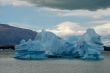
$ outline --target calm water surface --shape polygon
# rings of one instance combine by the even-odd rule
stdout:
[[[0,52],[0,73],[110,73],[110,52],[105,52],[103,53],[104,59],[105,60],[97,61],[88,61],[73,59],[56,59],[40,60],[37,61],[33,60],[35,61],[30,60],[32,61],[27,60],[29,61],[23,60],[18,60],[13,58],[14,56],[14,52],[12,51],[6,51],[4,52]]]

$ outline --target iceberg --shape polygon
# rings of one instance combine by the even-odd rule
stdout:
[[[20,44],[16,46],[16,58],[25,59],[41,59],[49,57],[70,57],[74,58],[78,57],[76,58],[87,59],[100,59],[102,58],[101,53],[104,49],[103,50],[103,45],[101,39],[101,37],[96,33],[94,29],[87,29],[87,32],[85,33],[76,40],[75,41],[73,40],[74,43],[70,42],[59,37],[53,33],[48,31],[42,30],[42,32],[39,32],[34,40],[29,39],[27,42],[24,40],[22,40]]]
[[[101,52],[104,50],[102,40],[101,42],[101,37],[96,33],[94,29],[87,29],[87,32],[83,34],[81,38],[79,39],[75,45],[76,49],[77,53],[78,51],[79,57],[81,57],[83,59],[102,59]]]

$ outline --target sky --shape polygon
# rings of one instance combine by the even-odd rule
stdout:
[[[30,30],[38,31],[42,29],[46,29],[49,31],[53,32],[58,35],[63,37],[71,35],[81,35],[85,32],[87,28],[94,28],[98,34],[102,36],[103,41],[105,45],[110,45],[110,1],[108,0],[71,0],[0,0],[0,23],[5,24],[7,24],[18,27],[32,29]]]

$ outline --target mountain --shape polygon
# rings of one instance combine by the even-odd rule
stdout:
[[[0,45],[14,45],[19,44],[22,39],[26,40],[27,42],[28,39],[32,39],[32,41],[35,37],[37,33],[37,32],[27,29],[20,28],[8,25],[9,24],[0,24]]]

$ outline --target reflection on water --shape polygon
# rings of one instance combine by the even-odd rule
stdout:
[[[4,52],[0,52],[0,73],[109,73],[110,71],[110,52],[103,53],[104,59],[105,60],[97,61],[88,61],[73,59],[51,59],[38,61],[36,60],[32,61],[34,60],[29,61],[23,60],[18,60],[12,57],[14,57],[14,52],[12,51],[6,51]]]

